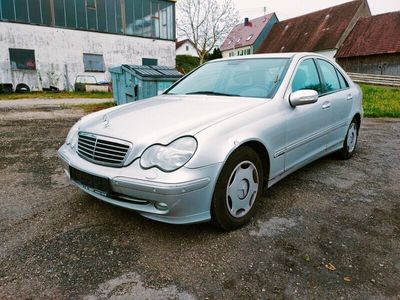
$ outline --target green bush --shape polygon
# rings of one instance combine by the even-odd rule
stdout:
[[[199,59],[200,58],[187,55],[177,55],[176,58],[176,67],[181,73],[185,74],[191,71],[199,66]]]

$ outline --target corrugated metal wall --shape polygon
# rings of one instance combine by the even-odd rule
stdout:
[[[347,72],[367,74],[386,75],[396,76],[400,76],[400,53],[393,54],[387,54],[367,56],[354,57],[348,58],[342,58],[336,60]]]

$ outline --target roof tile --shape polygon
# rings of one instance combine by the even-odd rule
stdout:
[[[398,53],[400,52],[400,11],[373,16],[366,18],[360,19],[339,50],[336,56],[338,58],[373,55],[379,54]]]
[[[244,23],[239,24],[234,27],[228,36],[223,43],[220,48],[221,51],[226,51],[234,48],[238,48],[253,45],[259,36],[262,32],[265,26],[267,25],[274,13],[272,13],[265,16],[260,17],[249,21],[249,25],[245,26]]]
[[[363,0],[356,0],[332,7],[276,23],[267,37],[263,42],[256,53],[293,52],[309,52],[332,49],[336,48],[337,44],[353,18],[360,7],[364,2]]]

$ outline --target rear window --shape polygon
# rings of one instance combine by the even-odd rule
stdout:
[[[326,92],[330,92],[341,89],[341,87],[337,73],[336,68],[331,64],[323,60],[319,59],[318,58],[318,63],[320,67],[323,76],[325,80],[325,84]]]

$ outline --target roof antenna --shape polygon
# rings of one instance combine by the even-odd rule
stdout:
[[[265,5],[263,9],[264,9],[264,21],[266,21],[267,17],[266,19],[266,14],[267,8]]]

